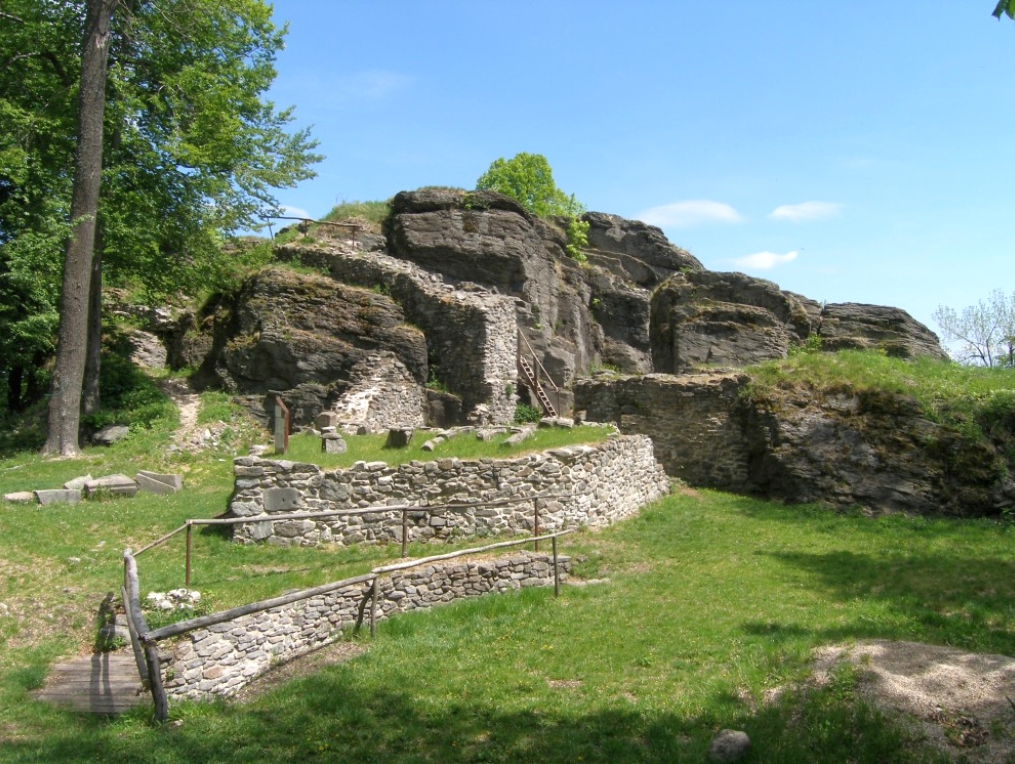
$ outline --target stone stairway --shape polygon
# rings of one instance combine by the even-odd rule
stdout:
[[[33,693],[35,698],[79,712],[101,715],[117,715],[138,706],[151,703],[151,696],[142,686],[137,665],[131,652],[122,654],[104,653],[80,657],[52,666],[44,688]]]

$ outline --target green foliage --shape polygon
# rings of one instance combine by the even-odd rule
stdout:
[[[364,222],[379,226],[386,220],[390,213],[390,201],[354,201],[340,203],[324,216],[324,220],[335,222],[345,222],[349,221]]]
[[[278,110],[265,96],[275,76],[273,60],[282,47],[285,30],[273,27],[270,7],[259,0],[139,0],[117,6],[113,19],[105,117],[104,168],[99,206],[100,244],[107,283],[139,282],[152,298],[227,284],[244,265],[241,252],[223,246],[231,232],[259,224],[260,216],[277,208],[274,191],[312,176],[311,167],[318,159],[307,130],[290,131],[292,110]],[[85,3],[8,0],[3,5],[0,65],[0,306],[0,334],[11,347],[0,347],[0,388],[36,389],[41,381],[32,377],[51,351],[74,164],[77,82]],[[0,401],[3,405],[18,397],[19,389]]]
[[[514,416],[514,422],[517,424],[522,424],[539,422],[543,416],[542,411],[537,407],[521,402],[516,404]]]
[[[889,357],[880,352],[847,350],[834,353],[797,353],[784,360],[767,362],[748,368],[752,381],[745,395],[763,395],[768,389],[806,386],[814,389],[845,390],[856,392],[886,392],[914,399],[929,420],[954,426],[969,438],[990,437],[995,440],[1004,432],[1015,433],[1015,419],[1009,419],[1009,412],[1015,398],[1015,376],[1007,369],[968,366],[924,357],[910,360]]]
[[[821,336],[816,334],[812,334],[806,338],[805,342],[798,344],[794,344],[789,347],[788,354],[792,356],[799,354],[812,354],[821,352],[823,348],[823,340]]]
[[[476,182],[476,189],[495,191],[515,199],[528,211],[540,217],[561,216],[567,218],[567,254],[579,263],[587,260],[581,249],[587,245],[588,222],[579,220],[586,210],[573,194],[569,196],[556,186],[549,163],[543,155],[522,152],[507,160],[500,158],[494,161],[483,175]]]
[[[1002,15],[1006,15],[1011,19],[1015,19],[1015,0],[999,0],[992,14],[992,15],[1000,20]]]
[[[985,301],[981,299],[976,305],[964,307],[960,313],[947,306],[940,305],[933,313],[933,318],[938,323],[944,340],[959,343],[958,360],[990,367],[995,366],[1015,367],[1015,291],[1007,295],[1000,289],[995,289]]]

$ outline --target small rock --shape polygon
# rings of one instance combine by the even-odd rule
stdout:
[[[110,425],[101,429],[91,437],[92,443],[96,445],[109,446],[125,438],[129,435],[129,427],[122,425]]]
[[[3,499],[8,502],[16,503],[33,502],[37,501],[35,494],[30,491],[21,491],[12,493],[4,494]]]
[[[719,732],[713,739],[709,747],[708,759],[716,764],[730,764],[741,759],[750,751],[751,743],[749,736],[743,731],[730,730],[726,729]]]
[[[82,490],[88,482],[90,482],[93,478],[91,474],[77,477],[64,483],[63,488],[70,490]]]

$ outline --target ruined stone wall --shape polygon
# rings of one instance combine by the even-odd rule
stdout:
[[[413,263],[378,252],[351,252],[339,247],[323,248],[318,245],[312,248],[286,247],[286,255],[303,261],[327,265],[333,277],[342,282],[385,291],[400,305],[407,319],[425,333],[430,364],[437,380],[462,398],[463,409],[467,414],[481,404],[487,407],[489,422],[506,423],[512,420],[517,400],[515,392],[517,345],[515,299],[478,288],[467,289]]]
[[[195,699],[232,695],[272,666],[315,650],[348,635],[355,625],[360,607],[371,590],[368,582],[355,584],[187,633],[174,644],[170,661],[163,666],[165,689],[170,697]],[[482,562],[454,560],[393,573],[379,579],[378,620],[413,610],[441,605],[460,599],[536,586],[552,586],[554,582],[553,557],[545,554],[524,552]],[[570,569],[570,559],[562,556],[557,558],[562,578]]]
[[[472,504],[468,509],[408,512],[408,536],[411,541],[449,540],[455,538],[532,532],[537,509],[541,533],[583,525],[602,526],[621,519],[668,492],[670,482],[654,456],[651,441],[645,436],[616,436],[594,446],[574,446],[507,460],[486,459],[475,461],[449,459],[392,466],[382,462],[360,462],[350,468],[328,471],[314,465],[246,457],[234,460],[235,488],[229,509],[237,517],[264,517],[265,522],[236,525],[233,538],[245,542],[263,540],[286,545],[385,543],[401,540],[401,512],[382,511],[383,505],[417,505]],[[269,521],[273,514],[377,507],[378,511],[363,515]],[[509,499],[518,501],[504,506],[488,506],[490,502]],[[534,501],[540,494],[554,497]]]
[[[746,375],[717,373],[676,377],[658,374],[612,379],[589,379],[579,381],[574,387],[576,411],[585,411],[584,418],[589,421],[614,423],[624,434],[641,433],[651,437],[657,458],[670,476],[682,479],[693,485],[736,491],[746,489],[749,482],[749,443],[735,409],[741,389],[750,381]]]

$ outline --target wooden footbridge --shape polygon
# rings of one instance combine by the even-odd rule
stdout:
[[[77,712],[104,715],[117,715],[140,705],[152,705],[151,695],[143,688],[133,654],[128,654],[104,653],[76,658],[53,666],[44,687],[32,694],[39,700],[66,707]]]

